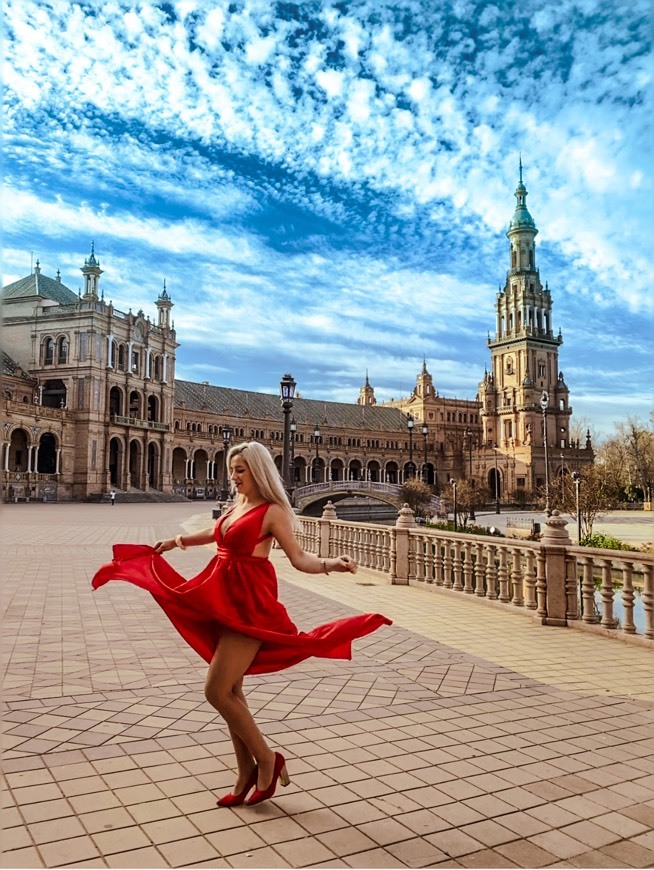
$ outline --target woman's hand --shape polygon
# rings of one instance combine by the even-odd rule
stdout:
[[[176,540],[173,538],[170,539],[165,539],[161,541],[157,541],[154,545],[155,550],[159,555],[165,552],[177,548]]]
[[[357,564],[348,556],[342,555],[333,559],[326,560],[328,571],[357,573]]]

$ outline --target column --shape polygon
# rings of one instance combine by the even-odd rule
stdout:
[[[112,352],[112,348],[113,336],[109,333],[107,336],[107,369],[113,369],[114,363]]]
[[[10,471],[8,467],[10,448],[10,442],[5,442],[4,445],[5,449],[4,464],[3,470],[6,472]]]
[[[162,356],[162,383],[167,383],[167,360],[168,356],[165,352]]]
[[[152,352],[150,348],[145,348],[145,369],[144,380],[151,380],[151,354]]]
[[[60,462],[61,448],[56,448],[56,461],[55,474],[58,475],[60,474]]]

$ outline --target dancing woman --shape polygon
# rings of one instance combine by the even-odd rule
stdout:
[[[206,698],[225,720],[232,740],[238,771],[234,791],[218,799],[218,806],[254,805],[274,796],[278,781],[287,786],[289,779],[283,755],[270,748],[250,712],[242,687],[244,675],[278,671],[313,656],[350,659],[352,641],[392,622],[381,614],[363,614],[326,623],[308,633],[298,632],[278,598],[276,573],[268,558],[274,538],[297,570],[310,574],[357,571],[354,561],[345,555],[323,560],[302,550],[297,540],[298,522],[284,490],[282,482],[268,450],[256,441],[233,446],[228,455],[230,478],[236,497],[234,505],[210,529],[156,542],[154,546],[120,544],[113,546],[114,561],[100,568],[91,582],[95,589],[111,580],[126,580],[149,591],[187,642],[209,663],[205,687]],[[219,546],[216,554],[201,573],[187,582],[161,555],[169,550],[215,543]]]

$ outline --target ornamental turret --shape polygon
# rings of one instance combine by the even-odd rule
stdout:
[[[80,268],[84,276],[84,291],[83,298],[88,301],[93,301],[98,299],[98,291],[100,276],[103,272],[98,261],[95,256],[94,251],[94,241],[92,243],[90,256],[84,262],[84,266]]]

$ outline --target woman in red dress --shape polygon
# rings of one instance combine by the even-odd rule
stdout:
[[[273,796],[278,781],[287,786],[289,780],[283,756],[270,748],[250,713],[242,687],[244,675],[277,671],[314,656],[350,659],[352,641],[392,622],[381,614],[363,614],[330,622],[307,633],[299,632],[278,599],[276,573],[268,558],[274,538],[297,570],[310,574],[357,571],[355,563],[346,555],[324,560],[303,551],[295,537],[299,525],[268,449],[255,441],[233,446],[228,455],[231,482],[236,494],[235,505],[210,529],[156,542],[154,546],[115,544],[113,562],[103,566],[91,581],[94,589],[111,580],[125,580],[150,591],[184,639],[209,663],[205,687],[206,698],[226,722],[234,748],[238,772],[233,792],[217,800],[219,806],[253,805]],[[187,581],[160,555],[177,547],[184,549],[216,542],[218,550],[202,573]]]

